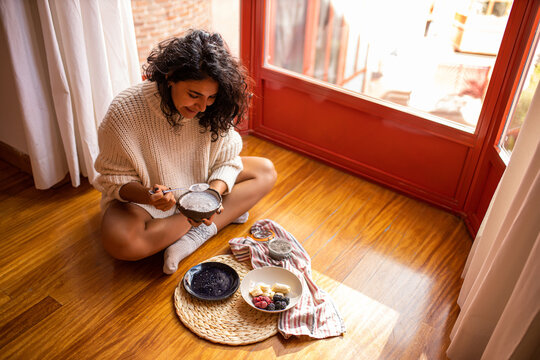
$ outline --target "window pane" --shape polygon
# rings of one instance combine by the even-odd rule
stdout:
[[[354,91],[367,96],[428,113],[430,118],[473,132],[475,128],[512,4],[512,0],[417,0],[413,1],[393,0],[380,1],[364,0],[269,0],[267,11],[266,48],[265,65],[282,68]]]
[[[209,30],[221,34],[228,46],[232,54],[237,57],[240,57],[240,0],[206,0],[204,1],[210,3],[211,9],[211,15],[210,19]]]
[[[540,79],[540,48],[538,45],[540,34],[540,29],[536,30],[535,42],[530,52],[526,68],[522,75],[511,109],[508,115],[503,133],[499,141],[499,153],[502,159],[507,163],[510,157],[519,134],[524,120],[530,105],[531,101]]]

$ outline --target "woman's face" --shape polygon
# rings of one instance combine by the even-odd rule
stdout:
[[[209,77],[203,80],[193,80],[179,81],[175,83],[170,82],[171,88],[171,94],[173,102],[178,112],[185,118],[190,119],[194,118],[197,114],[205,111],[206,107],[213,104],[217,95],[219,86],[217,82]]]

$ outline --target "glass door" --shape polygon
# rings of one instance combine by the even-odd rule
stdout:
[[[367,99],[378,99],[403,111],[416,110],[428,119],[474,133],[512,5],[512,0],[442,0],[404,1],[400,0],[374,1],[306,0],[273,0],[267,2],[265,42],[265,65],[277,70],[284,69],[363,95]]]

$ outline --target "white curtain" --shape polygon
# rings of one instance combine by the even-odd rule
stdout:
[[[73,186],[80,185],[80,176],[87,176],[92,183],[96,176],[93,164],[98,152],[97,128],[114,96],[120,91],[141,80],[130,0],[1,0],[0,5],[1,20],[7,39],[16,85],[15,91],[23,113],[23,126],[35,183],[37,189],[46,189],[57,183],[69,172]]]
[[[540,88],[537,88],[507,168],[501,180],[475,240],[464,271],[464,281],[458,301],[461,310],[451,334],[451,344],[447,352],[449,359],[540,359]]]

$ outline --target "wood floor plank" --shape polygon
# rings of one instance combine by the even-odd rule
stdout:
[[[391,226],[392,221],[408,202],[407,199],[394,197],[388,202],[382,204],[383,208],[376,207],[375,211],[379,213],[384,212],[384,217],[378,216],[374,217],[367,224],[358,219],[352,220],[349,225],[337,236],[333,238],[332,243],[329,248],[322,251],[312,260],[312,267],[336,279],[343,279],[350,273],[372,244],[376,243],[381,235]]]
[[[4,304],[8,303],[11,299],[5,292],[1,291],[0,294],[0,310]],[[0,319],[4,320],[1,317],[0,318]]]
[[[4,346],[38,323],[62,306],[52,297],[48,296],[43,299],[16,317],[0,327],[0,353]]]
[[[264,216],[272,219],[294,234],[298,241],[302,242],[310,235],[336,211],[335,205],[341,203],[348,197],[347,193],[340,189],[341,186],[346,187],[350,184],[351,176],[331,168],[321,168],[319,167],[306,178],[293,190],[277,202]]]

